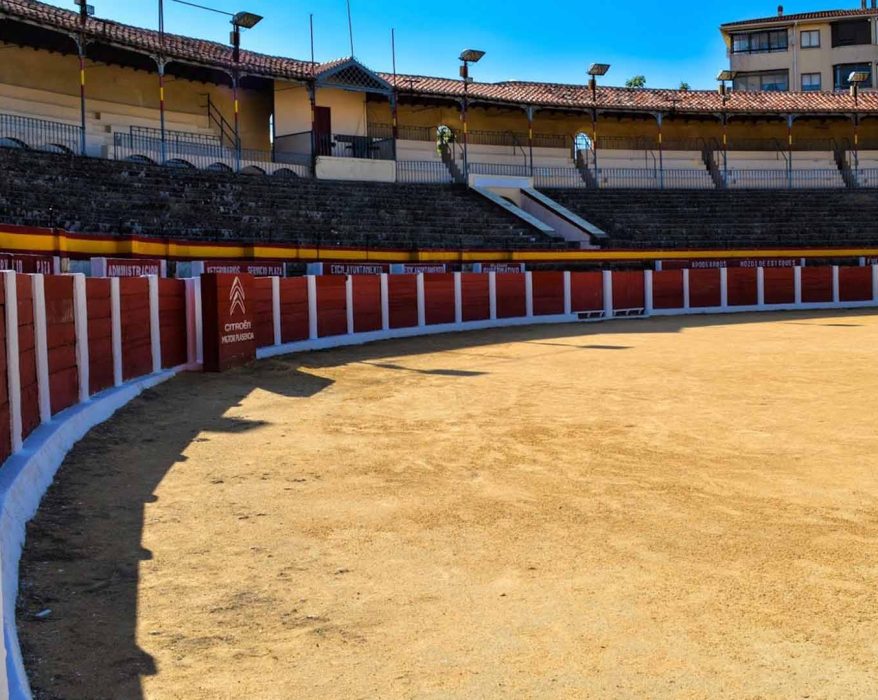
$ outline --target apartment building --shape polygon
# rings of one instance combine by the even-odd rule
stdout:
[[[868,72],[869,78],[860,88],[868,89],[876,86],[875,70],[878,65],[878,11],[875,0],[863,0],[859,9],[831,10],[785,15],[783,6],[779,6],[776,16],[725,23],[720,29],[727,46],[731,70],[735,72],[734,87],[740,91],[821,91],[844,90],[849,87],[848,79],[852,72]]]

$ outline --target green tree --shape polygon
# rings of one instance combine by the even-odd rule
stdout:
[[[691,88],[688,82],[682,81],[680,84],[679,89],[682,91],[689,91]]]
[[[646,77],[642,75],[638,75],[633,77],[626,82],[626,87],[631,88],[644,88],[646,85]]]

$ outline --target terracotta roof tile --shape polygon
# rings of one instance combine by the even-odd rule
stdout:
[[[673,110],[685,113],[719,113],[725,108],[717,91],[687,91],[598,87],[596,104],[586,86],[516,81],[497,83],[471,83],[468,93],[473,100],[554,108],[589,109],[593,108],[648,112]],[[726,111],[739,114],[830,113],[850,113],[853,109],[853,99],[845,92],[800,93],[778,92],[732,92],[725,106]],[[0,14],[22,21],[64,32],[79,32],[79,14],[32,0],[0,0]],[[234,68],[231,48],[222,44],[166,33],[165,56],[228,70]],[[158,32],[91,17],[85,26],[86,31],[103,41],[153,55],[161,51]],[[277,79],[304,80],[312,75],[311,62],[242,51],[240,67],[243,72]],[[464,94],[461,80],[417,75],[397,75],[396,84],[400,93],[456,99]],[[861,92],[860,111],[878,111],[878,92]],[[337,59],[315,67],[318,74],[348,60]],[[833,16],[846,13],[852,15],[869,14],[874,11],[851,10],[829,13]],[[384,73],[379,75],[392,84],[393,74]],[[802,15],[789,15],[786,20]],[[824,13],[807,13],[812,16]]]
[[[864,16],[877,16],[878,12],[874,9],[842,9],[800,13],[787,15],[776,15],[768,17],[730,22],[721,25],[721,29],[727,29],[752,25],[775,24],[788,24],[802,21],[853,18]]]

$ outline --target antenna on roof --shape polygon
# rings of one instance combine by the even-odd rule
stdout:
[[[311,59],[311,65],[312,79],[316,73],[315,50],[314,31],[314,17],[313,13],[309,15],[310,29],[310,37]]]
[[[354,56],[354,43],[353,30],[351,9],[351,5],[350,0],[347,0],[347,12],[349,29],[350,47],[350,54],[353,59]]]
[[[392,56],[393,84],[393,87],[396,88],[397,84],[397,75],[396,56],[395,33],[395,28],[391,30]]]

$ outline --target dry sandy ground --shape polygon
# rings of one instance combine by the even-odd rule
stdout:
[[[863,313],[642,321],[502,331],[396,342],[265,362],[223,377],[183,376],[152,392],[97,429],[72,452],[30,532],[23,568],[20,627],[38,698],[263,699],[312,698],[878,698],[878,316]],[[53,611],[44,622],[33,618],[44,607]]]

